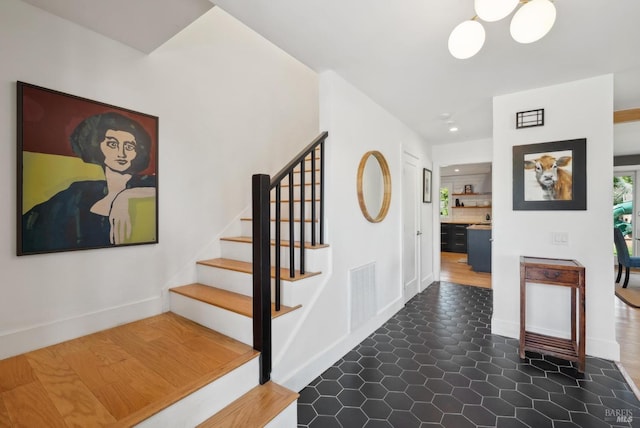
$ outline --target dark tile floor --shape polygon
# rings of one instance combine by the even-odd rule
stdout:
[[[640,426],[640,403],[613,362],[588,356],[585,374],[579,374],[574,363],[530,352],[523,361],[518,357],[518,340],[491,334],[492,290],[441,282],[433,284],[414,298],[391,319],[301,391],[298,403],[298,427],[376,428],[381,427],[513,427],[548,428],[630,426]]]

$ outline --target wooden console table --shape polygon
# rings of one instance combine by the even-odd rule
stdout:
[[[578,362],[578,371],[583,373],[585,368],[585,329],[586,325],[585,304],[585,267],[575,260],[555,259],[520,256],[520,342],[519,353],[520,358],[525,358],[525,350],[533,351],[558,357],[566,360]],[[571,287],[571,339],[565,339],[526,331],[526,282]],[[576,309],[578,313],[578,328],[576,328]],[[578,294],[578,301],[576,301],[576,290]]]

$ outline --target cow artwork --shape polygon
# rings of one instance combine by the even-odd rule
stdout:
[[[553,156],[549,154],[545,154],[534,159],[524,161],[524,170],[533,170],[535,174],[535,178],[542,192],[541,196],[543,200],[572,200],[572,174],[570,169],[568,168],[573,157],[567,155],[561,156]],[[524,200],[531,200],[526,195]]]
[[[587,210],[587,177],[586,170],[587,150],[586,137],[572,140],[556,141],[513,146],[513,210]]]

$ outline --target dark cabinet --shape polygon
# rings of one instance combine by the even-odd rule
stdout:
[[[451,251],[449,250],[450,232],[450,224],[448,223],[441,223],[441,234],[440,232],[441,240],[441,251],[445,251],[446,252]]]
[[[473,227],[467,229],[468,243],[468,263],[472,268],[473,271],[480,272],[491,272],[491,229],[487,228],[477,229]]]
[[[441,251],[464,253],[467,253],[467,228],[470,224],[441,223]]]

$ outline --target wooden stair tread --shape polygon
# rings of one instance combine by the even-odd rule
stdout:
[[[0,391],[0,407],[8,412],[14,426],[131,426],[137,424],[244,364],[260,354],[249,346],[168,311],[161,314],[6,359],[0,361]],[[59,412],[58,408],[64,408],[64,415]]]
[[[227,237],[219,238],[224,241],[237,242],[252,244],[252,237],[246,236],[237,236],[235,237]],[[305,242],[305,249],[317,249],[329,247],[329,244],[319,244],[313,245],[309,242]],[[290,247],[290,240],[281,240],[279,244],[283,247]],[[294,241],[294,248],[300,248],[300,241]],[[276,241],[272,239],[271,241],[271,245],[274,246]]]
[[[247,317],[252,318],[253,300],[251,297],[237,293],[201,284],[195,283],[187,285],[171,288],[169,291],[215,306],[222,308]],[[280,311],[276,311],[274,302],[271,306],[271,313],[272,319],[293,311],[301,307],[301,305],[290,307],[281,304]]]
[[[198,426],[198,428],[210,428],[263,427],[266,425],[291,404],[298,399],[299,394],[285,388],[271,381],[261,385],[257,386],[223,409],[215,415],[208,419]]]
[[[235,260],[220,258],[198,261],[198,264],[240,272],[252,274],[252,263]],[[300,274],[299,270],[295,270],[295,276],[292,278],[289,277],[289,269],[285,268],[281,268],[281,280],[286,281],[296,281],[317,275],[321,272],[307,272],[304,274]],[[275,277],[275,268],[271,266],[271,277]]]

